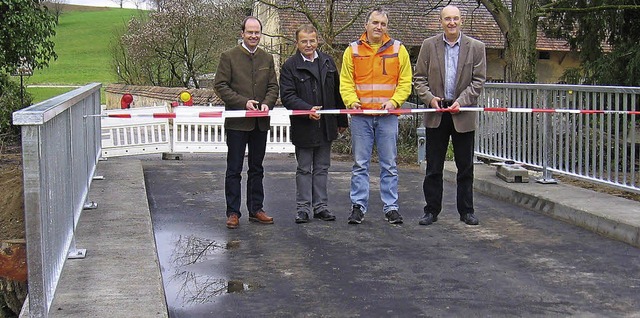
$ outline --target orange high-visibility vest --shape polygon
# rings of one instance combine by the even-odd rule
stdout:
[[[376,53],[365,40],[367,35],[365,33],[359,40],[351,43],[352,55],[354,70],[354,80],[356,87],[356,93],[361,103],[363,109],[381,109],[381,104],[389,100],[394,95],[400,74],[400,64],[398,54],[401,46],[401,42],[393,39],[385,34],[383,38],[383,44]]]

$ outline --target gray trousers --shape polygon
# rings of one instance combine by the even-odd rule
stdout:
[[[328,171],[330,165],[331,143],[327,143],[317,147],[295,147],[297,163],[296,178],[296,196],[297,212],[318,213],[327,209],[328,193],[327,195]]]

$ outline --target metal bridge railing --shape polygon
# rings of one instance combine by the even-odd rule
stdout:
[[[552,112],[485,112],[480,115],[480,125],[476,135],[476,156],[497,160],[512,160],[544,171],[540,182],[553,182],[552,172],[594,181],[633,192],[640,192],[640,116],[627,112],[637,112],[640,108],[640,88],[603,86],[487,83],[479,102],[480,107],[522,108],[545,109],[569,109],[582,111],[573,113],[569,112],[558,113]]]
[[[13,124],[22,126],[22,139],[25,223],[27,250],[29,306],[29,316],[34,317],[47,317],[66,258],[83,258],[85,250],[75,249],[74,232],[82,210],[87,206],[87,196],[101,150],[100,139],[100,118],[92,115],[100,115],[100,83],[85,86],[13,113]]]

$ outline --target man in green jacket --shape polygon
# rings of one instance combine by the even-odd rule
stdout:
[[[255,17],[246,17],[242,23],[241,44],[225,52],[221,56],[215,79],[215,88],[218,95],[224,102],[226,110],[234,110],[267,111],[274,107],[279,91],[273,57],[258,47],[261,36],[262,23]],[[245,149],[248,149],[248,170],[246,204],[250,221],[258,222],[264,224],[273,224],[273,218],[269,217],[263,209],[264,194],[263,181],[264,176],[263,161],[265,155],[267,136],[270,125],[270,117],[248,117],[244,118],[226,118],[225,123],[227,151],[227,164],[225,180],[226,213],[227,219],[226,226],[231,229],[237,228],[239,224],[241,195],[241,174],[243,167]]]

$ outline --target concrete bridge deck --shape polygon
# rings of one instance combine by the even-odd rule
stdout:
[[[182,161],[163,161],[156,157],[111,159],[99,163],[97,172],[107,180],[94,182],[89,197],[100,206],[82,213],[77,234],[77,246],[88,250],[86,260],[67,260],[51,310],[52,317],[269,317],[550,316],[640,316],[640,252],[640,203],[563,184],[551,185],[506,183],[496,177],[494,167],[477,165],[475,205],[481,225],[469,227],[457,220],[454,183],[445,182],[445,208],[437,223],[427,227],[417,225],[424,203],[422,187],[423,172],[417,167],[400,167],[400,210],[406,223],[392,226],[383,220],[377,186],[377,172],[372,173],[371,209],[361,226],[347,225],[350,162],[333,161],[330,177],[330,207],[339,218],[336,222],[313,221],[303,225],[294,224],[295,206],[294,159],[286,155],[268,155],[265,161],[266,210],[276,219],[273,226],[250,224],[244,214],[239,229],[231,231],[224,227],[224,155],[188,156]],[[454,168],[448,165],[445,179],[454,180]]]

